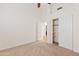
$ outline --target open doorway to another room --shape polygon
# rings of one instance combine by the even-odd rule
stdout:
[[[52,22],[52,26],[53,30],[52,28],[53,32],[53,35],[52,33],[53,37],[52,39],[54,39],[52,41],[54,42],[52,43],[58,46],[59,45],[58,38],[58,31],[59,23],[59,19],[57,18],[55,19],[53,19]]]
[[[47,22],[39,22],[38,25],[38,40],[43,42],[47,42],[48,41],[47,38]]]
[[[43,22],[45,23],[42,23],[42,33],[43,39],[46,43],[48,41],[47,38],[47,22]]]

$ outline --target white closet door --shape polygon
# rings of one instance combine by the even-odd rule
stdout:
[[[73,49],[75,52],[79,52],[79,4],[74,4],[73,7]]]
[[[72,16],[70,12],[68,5],[69,6],[68,4],[66,8],[66,6],[63,6],[63,10],[61,10],[61,12],[59,12],[58,16],[59,14],[59,45],[65,48],[72,49]],[[63,11],[64,12],[62,12],[62,11]]]

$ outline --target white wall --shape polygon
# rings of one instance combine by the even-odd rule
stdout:
[[[38,27],[37,25],[38,31],[38,35],[37,33],[38,39],[39,40],[41,40],[43,36],[42,35],[42,22],[38,22]]]
[[[36,37],[37,39],[36,34],[37,34],[36,31],[36,24],[37,20],[40,20],[40,16],[39,18],[40,14],[38,7],[37,9],[37,4],[31,4],[33,3],[30,4],[26,3],[28,4],[23,3],[25,4],[0,4],[0,50],[12,47],[23,44],[26,44],[27,43],[36,41]]]

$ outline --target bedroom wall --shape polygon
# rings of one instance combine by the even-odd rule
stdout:
[[[3,3],[1,4],[0,5],[0,50],[13,47],[24,44],[31,42],[33,42],[37,40],[36,34],[37,34],[36,28],[36,24],[39,19],[40,21],[40,12],[38,11],[41,11],[37,8],[37,4],[31,4],[33,3],[27,4],[29,3],[25,4],[26,3],[22,4],[17,4],[19,3],[15,4],[11,3],[13,4]]]

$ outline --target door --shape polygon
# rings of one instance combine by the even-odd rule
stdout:
[[[53,19],[53,43],[57,45],[58,45],[58,25],[59,27],[58,20],[60,19],[57,18],[55,19]]]
[[[66,12],[64,12],[63,15],[62,14],[60,18],[59,16],[60,21],[59,19],[59,45],[65,48],[72,49],[72,15]]]

